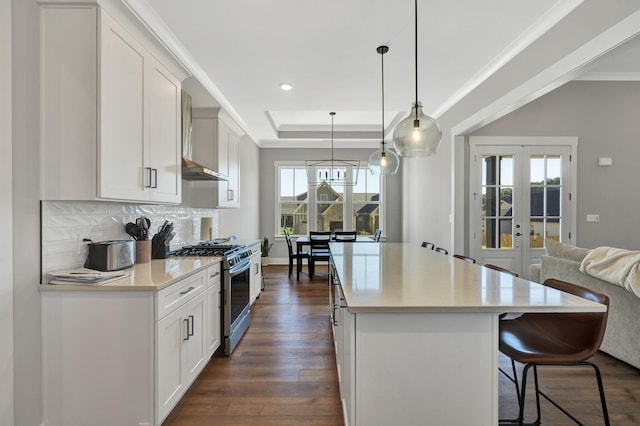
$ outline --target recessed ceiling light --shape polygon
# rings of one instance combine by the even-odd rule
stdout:
[[[282,83],[280,86],[281,89],[285,91],[288,91],[292,90],[293,86],[290,84],[286,83]]]

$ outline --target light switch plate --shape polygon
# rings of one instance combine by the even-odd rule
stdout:
[[[600,219],[598,214],[587,214],[586,217],[586,221],[589,222],[599,222]]]
[[[598,158],[598,166],[604,167],[613,165],[612,164],[612,158],[610,157],[602,157]]]

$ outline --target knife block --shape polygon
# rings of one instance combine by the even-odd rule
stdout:
[[[152,247],[151,251],[153,259],[165,259],[169,257],[170,253],[170,244],[164,244],[164,240],[156,234],[152,239]]]

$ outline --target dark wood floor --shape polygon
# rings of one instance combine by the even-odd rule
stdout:
[[[309,281],[307,275],[303,274],[300,282],[287,278],[287,268],[282,266],[264,267],[266,289],[252,308],[251,326],[231,357],[225,358],[213,358],[190,389],[163,424],[167,426],[208,425],[223,426],[227,425],[286,426],[291,425],[334,426],[343,425],[331,333],[328,317],[328,306],[326,281],[319,280]],[[640,425],[640,371],[603,354],[599,354],[593,359],[602,369],[611,422],[615,426]],[[555,396],[586,425],[602,425],[600,407],[594,380],[588,371],[554,368],[541,372],[542,388]],[[506,418],[516,415],[517,411],[513,385],[500,376],[500,418]],[[543,424],[557,426],[574,424],[548,403],[542,401]],[[501,356],[500,365],[510,368],[509,361]],[[529,404],[532,413],[535,404]]]

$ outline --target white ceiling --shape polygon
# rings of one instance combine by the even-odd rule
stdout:
[[[325,146],[330,137],[331,121],[328,111],[335,111],[335,146],[376,146],[379,142],[381,115],[381,61],[375,49],[380,45],[389,45],[389,52],[385,56],[385,125],[387,133],[407,114],[415,97],[414,62],[414,3],[409,0],[194,0],[178,2],[174,0],[126,0],[134,9],[145,8],[154,12],[164,31],[155,31],[173,40],[169,45],[187,52],[179,56],[202,83],[191,77],[183,85],[194,97],[194,105],[206,106],[221,105],[260,146],[314,147]],[[579,4],[582,0],[418,0],[419,67],[418,96],[424,106],[424,112],[436,118],[503,64],[528,45]],[[278,87],[284,82],[292,84],[294,89],[286,93]]]

